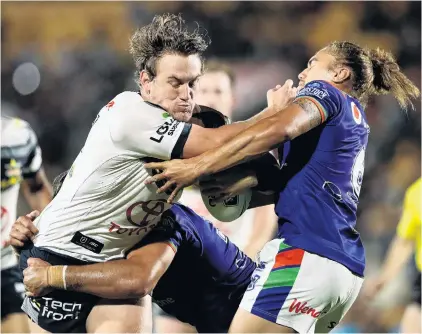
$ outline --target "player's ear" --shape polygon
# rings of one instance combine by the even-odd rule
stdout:
[[[143,91],[148,95],[150,91],[150,85],[152,80],[151,79],[148,73],[144,70],[143,69],[140,73],[140,78],[139,78],[141,86]]]
[[[351,78],[351,71],[349,68],[341,66],[337,66],[333,71],[333,76],[332,81],[335,83],[340,84]]]

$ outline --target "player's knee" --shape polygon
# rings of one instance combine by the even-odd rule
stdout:
[[[13,313],[4,317],[1,321],[1,332],[4,333],[30,333],[29,325],[29,321],[25,313]]]

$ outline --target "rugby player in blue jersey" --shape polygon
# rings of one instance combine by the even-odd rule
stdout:
[[[37,258],[26,259],[29,266],[24,271],[24,282],[29,295],[49,297],[48,293],[53,289],[65,289],[77,293],[89,293],[106,299],[139,298],[151,293],[154,302],[170,315],[183,322],[191,324],[200,332],[227,332],[256,266],[254,262],[223,234],[210,223],[185,206],[175,205],[162,215],[160,222],[128,255],[126,259],[88,265],[67,266],[64,277],[60,259],[50,255],[49,263]],[[21,234],[10,241],[15,246],[20,246],[34,235],[31,231],[36,231],[29,217],[20,217],[16,223]],[[78,317],[82,328],[86,319]]]
[[[364,250],[359,234],[355,229],[358,200],[364,172],[364,160],[369,131],[364,109],[371,95],[392,94],[403,109],[413,105],[411,100],[419,97],[419,90],[402,72],[391,54],[379,49],[374,50],[363,48],[351,42],[333,42],[318,52],[309,60],[307,68],[299,75],[301,89],[293,103],[274,115],[258,122],[220,147],[191,159],[177,160],[149,164],[145,167],[159,169],[163,172],[151,178],[146,183],[168,180],[158,192],[176,186],[170,201],[181,188],[191,184],[204,175],[211,175],[243,162],[253,159],[274,148],[278,148],[281,171],[281,181],[277,181],[276,212],[279,218],[277,237],[265,245],[260,254],[260,260],[263,266],[258,267],[252,277],[251,287],[247,290],[230,328],[230,332],[327,332],[336,326],[354,302],[362,286],[365,264]],[[272,95],[268,95],[270,108]]]

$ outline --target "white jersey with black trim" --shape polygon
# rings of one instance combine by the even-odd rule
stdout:
[[[154,227],[160,215],[171,206],[166,203],[168,194],[156,194],[157,186],[143,184],[152,171],[144,169],[144,163],[155,159],[164,160],[180,157],[191,128],[190,124],[177,121],[161,108],[143,100],[139,94],[134,92],[123,92],[117,96],[100,111],[92,126],[84,146],[71,167],[58,194],[35,222],[40,232],[36,238],[35,245],[59,254],[91,262],[99,262],[121,258]]]
[[[19,119],[2,116],[1,119],[1,238],[2,242],[1,251],[1,269],[3,270],[11,267],[17,264],[17,259],[11,247],[3,247],[3,242],[8,239],[11,228],[16,219],[16,213],[20,184],[23,179],[34,177],[41,167],[42,162],[41,151],[37,143],[36,135],[27,122]]]

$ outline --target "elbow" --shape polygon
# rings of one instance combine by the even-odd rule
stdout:
[[[295,126],[291,124],[289,124],[284,126],[279,129],[279,138],[282,138],[283,142],[293,140],[296,136],[297,130]]]
[[[141,298],[145,296],[150,293],[152,289],[152,285],[146,280],[141,276],[131,280],[120,280],[119,285],[120,286],[118,290],[122,292],[118,298],[129,298],[127,299],[136,298]]]

